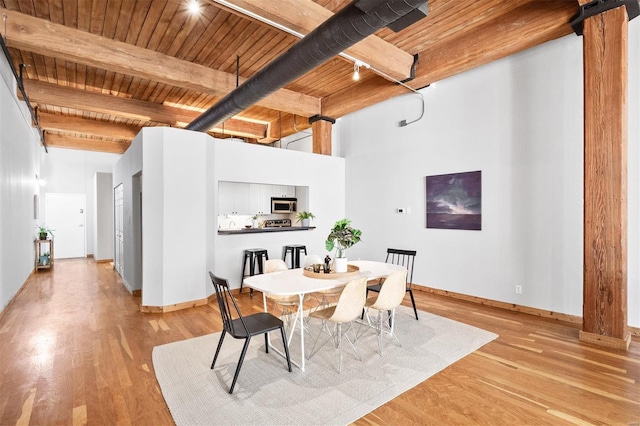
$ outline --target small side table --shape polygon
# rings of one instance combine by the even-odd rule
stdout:
[[[54,259],[54,246],[53,239],[48,239],[44,240],[36,239],[35,242],[35,268],[36,274],[39,269],[49,269],[53,267]]]

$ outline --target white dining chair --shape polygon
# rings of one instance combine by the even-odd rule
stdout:
[[[371,325],[371,320],[369,314],[369,310],[377,310],[377,318],[374,326],[378,336],[378,347],[380,356],[383,356],[383,335],[386,333],[392,336],[397,345],[401,346],[394,330],[395,324],[395,310],[403,301],[406,291],[406,282],[407,270],[391,273],[382,284],[376,297],[366,298],[365,307],[368,324]],[[388,313],[388,318],[384,316]]]
[[[322,325],[308,358],[309,359],[323,347],[330,340],[335,339],[339,354],[339,364],[338,371],[341,375],[342,369],[342,340],[347,340],[353,349],[357,357],[361,360],[360,354],[356,345],[356,338],[352,342],[348,335],[348,332],[354,319],[359,316],[365,304],[367,277],[362,277],[347,283],[341,293],[336,305],[331,306],[311,312],[308,317],[322,320]],[[317,346],[318,342],[327,322],[331,322],[336,324],[336,333],[329,335],[322,345]],[[349,327],[343,331],[342,325],[347,323]]]

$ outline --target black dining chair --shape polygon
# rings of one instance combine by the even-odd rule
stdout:
[[[403,266],[408,269],[407,278],[406,292],[408,292],[410,296],[416,320],[418,320],[418,315],[413,293],[412,290],[412,281],[415,258],[417,252],[414,250],[405,250],[388,248],[385,262],[397,265]],[[378,284],[367,286],[367,298],[369,291],[377,292],[379,293],[382,286],[382,279]]]
[[[286,357],[289,372],[292,372],[291,362],[285,334],[283,321],[271,314],[266,312],[262,312],[246,316],[242,315],[235,299],[229,289],[229,285],[226,279],[220,278],[209,272],[210,277],[214,286],[216,293],[223,324],[223,329],[211,367],[213,370],[225,336],[228,332],[234,339],[245,339],[245,341],[229,392],[232,394],[244,359],[252,337],[263,333],[265,337],[265,347],[267,354],[269,350],[268,333],[273,330],[280,329]]]

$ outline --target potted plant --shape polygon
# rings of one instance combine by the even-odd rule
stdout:
[[[53,231],[54,230],[50,229],[43,225],[36,225],[37,230],[38,228],[39,239],[42,240],[46,240],[49,233],[52,237],[54,236]]]
[[[350,226],[351,221],[345,218],[336,222],[326,240],[325,246],[328,251],[332,251],[335,247],[337,251],[334,262],[334,268],[335,272],[347,272],[347,259],[344,255],[344,251],[357,243],[361,240],[361,231]]]
[[[46,266],[50,264],[50,256],[49,252],[44,252],[39,258],[39,265],[44,266]]]
[[[258,219],[259,215],[258,214],[254,214],[251,219],[252,219],[252,227],[254,228],[258,228]]]
[[[310,219],[314,219],[315,217],[312,212],[302,211],[297,213],[297,222],[301,222],[301,226],[304,227],[309,227],[310,225]]]

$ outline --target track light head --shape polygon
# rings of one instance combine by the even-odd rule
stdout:
[[[198,0],[189,0],[187,4],[187,8],[188,8],[190,14],[195,15],[199,15],[200,13],[200,6],[198,2]]]

